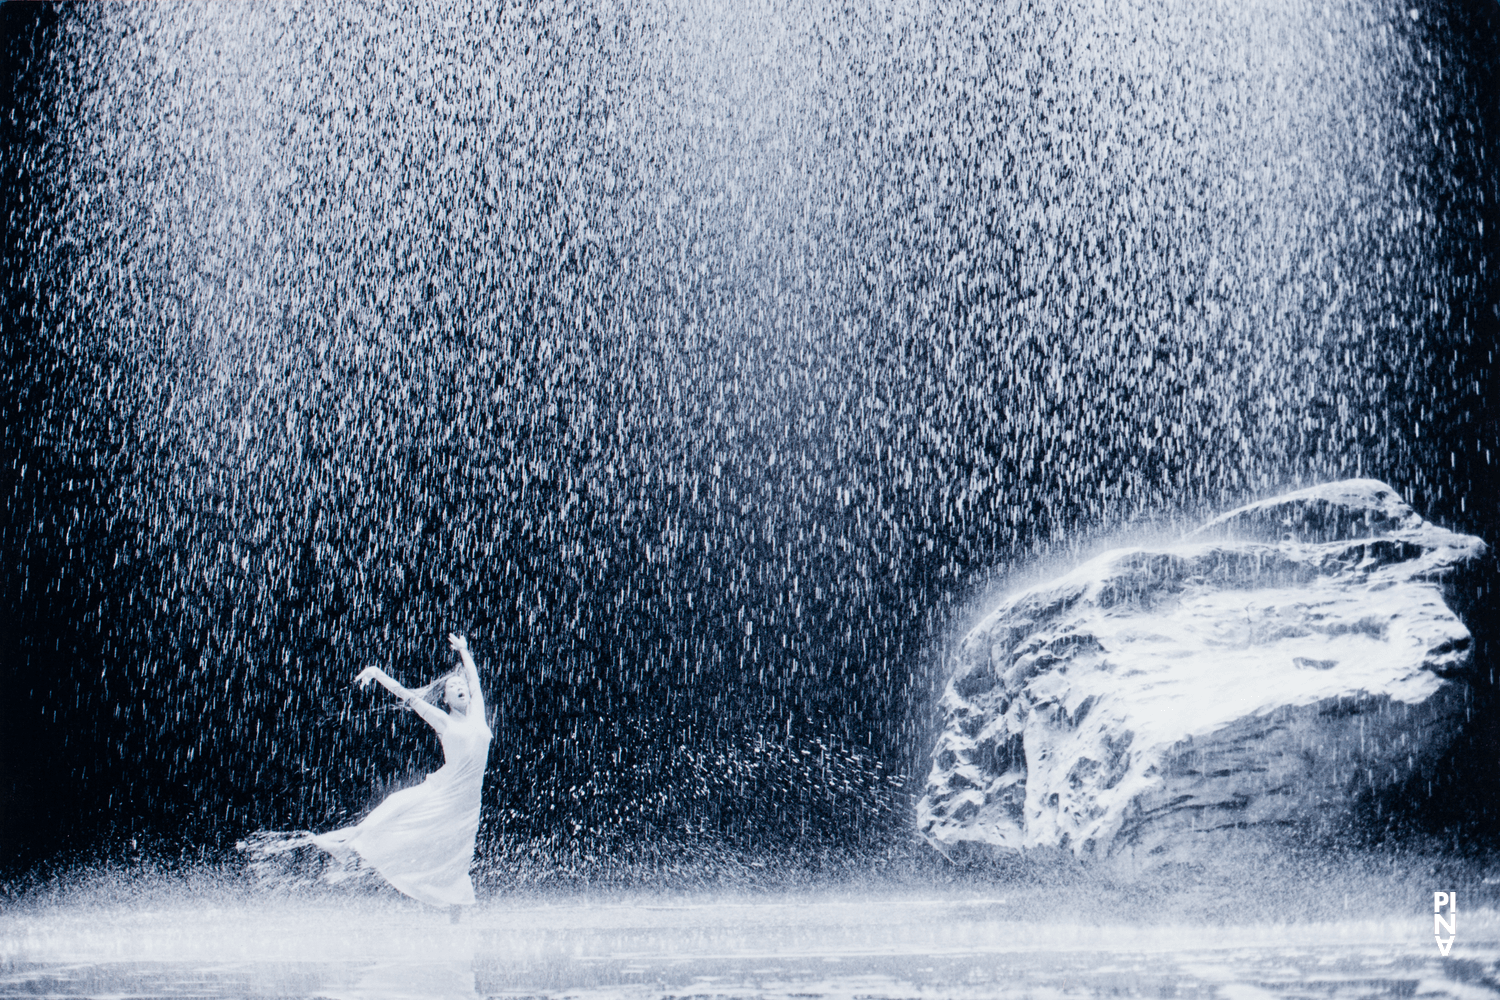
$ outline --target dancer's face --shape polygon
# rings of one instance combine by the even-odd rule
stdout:
[[[450,708],[461,714],[465,714],[469,705],[469,691],[466,683],[462,678],[452,677],[445,684],[445,698]]]

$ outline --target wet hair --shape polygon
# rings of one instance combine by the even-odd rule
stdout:
[[[414,691],[415,695],[438,707],[442,707],[445,697],[447,682],[455,677],[467,681],[466,671],[461,666],[457,666],[442,674],[423,687]]]

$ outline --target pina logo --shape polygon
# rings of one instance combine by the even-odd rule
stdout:
[[[1434,934],[1441,956],[1448,956],[1456,934],[1456,892],[1434,892]],[[1447,906],[1446,920],[1442,911]],[[1446,933],[1447,937],[1442,936]]]

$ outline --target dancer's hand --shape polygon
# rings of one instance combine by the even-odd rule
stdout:
[[[454,633],[450,633],[448,637],[451,648],[456,652],[462,653],[468,650],[468,645],[465,638]]]
[[[371,682],[375,680],[380,672],[378,667],[370,666],[363,669],[354,679],[354,683],[358,685],[362,688],[368,688]]]

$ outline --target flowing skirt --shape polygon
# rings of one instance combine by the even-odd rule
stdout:
[[[391,793],[358,824],[321,834],[256,834],[239,845],[251,855],[252,869],[265,868],[270,858],[301,847],[316,846],[341,863],[323,879],[337,882],[362,869],[371,868],[402,893],[429,904],[444,906],[473,904],[476,896],[469,875],[480,817],[481,797],[491,733],[485,720],[478,714],[453,717],[440,735],[446,763],[420,784]]]
[[[480,815],[479,783],[483,774],[465,781],[465,775],[445,766],[419,784],[390,794],[358,824],[325,833],[263,831],[251,835],[236,845],[249,856],[251,868],[261,882],[286,887],[318,881],[338,883],[373,870],[399,891],[422,902],[440,906],[473,904],[476,898],[469,874]],[[298,849],[312,847],[325,851],[338,863],[314,868],[316,876],[310,875],[306,855]]]
[[[445,766],[418,785],[393,792],[357,825],[310,837],[310,842],[342,860],[352,851],[396,888],[410,897],[435,905],[472,904],[475,898],[469,873],[480,816],[479,789]]]

